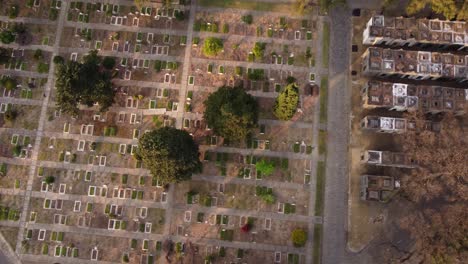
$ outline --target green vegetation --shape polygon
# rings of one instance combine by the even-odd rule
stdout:
[[[201,163],[199,160],[198,146],[188,132],[169,127],[163,127],[146,133],[140,138],[137,151],[135,157],[143,162],[150,171],[153,176],[158,178],[163,184],[174,182],[178,182],[190,179],[193,173],[200,172],[201,168]]]
[[[264,159],[262,159],[255,164],[256,168],[257,171],[261,172],[262,175],[267,176],[271,175],[274,171],[275,167],[275,163],[274,162],[270,162]]]
[[[69,61],[65,64],[58,64],[56,74],[57,79],[56,83],[57,91],[57,104],[62,111],[69,114],[75,115],[79,113],[78,104],[83,104],[92,107],[94,103],[98,103],[100,107],[100,111],[106,111],[114,102],[115,91],[112,87],[111,80],[111,76],[110,72],[105,70],[100,67],[100,59],[97,55],[97,51],[91,51],[88,55],[84,57],[83,63],[73,61]]]
[[[203,46],[203,52],[205,56],[211,57],[215,56],[220,52],[223,50],[223,40],[218,38],[213,37],[209,37],[205,39]]]
[[[295,83],[291,83],[280,93],[276,99],[273,109],[274,114],[278,119],[283,120],[289,120],[293,117],[296,112],[299,100],[299,91],[297,86]]]
[[[228,229],[222,229],[220,232],[220,239],[223,240],[228,241],[232,241],[233,239],[234,234],[234,230]]]
[[[346,5],[346,0],[320,0],[319,4],[321,13],[328,13],[329,9],[330,9],[337,6],[342,6]]]
[[[319,88],[320,108],[320,113],[319,117],[320,123],[326,123],[327,121],[327,115],[328,95],[328,76],[323,76],[321,80],[320,89]]]
[[[64,62],[64,58],[62,56],[56,55],[55,57],[54,55],[53,62],[55,64],[63,64]]]
[[[222,1],[218,0],[200,0],[196,2],[202,6],[211,6],[223,8],[230,8],[243,9],[260,11],[283,12],[288,12],[292,11],[290,3],[285,3],[263,2],[258,1],[238,0],[224,0]]]
[[[41,49],[36,49],[36,50],[33,55],[33,58],[36,60],[40,60],[44,58],[43,53]]]
[[[12,43],[15,39],[15,37],[12,31],[5,29],[0,32],[0,41],[4,44],[8,44]]]
[[[262,59],[264,55],[264,52],[266,47],[266,43],[256,42],[252,51],[256,59]]]
[[[442,15],[448,20],[452,20],[456,18],[458,20],[468,20],[468,1],[446,0],[410,0],[406,7],[406,11],[408,15],[413,15],[419,12],[428,6],[431,8],[434,13]],[[387,5],[395,1],[386,1],[386,5]]]
[[[253,20],[253,16],[249,14],[247,15],[245,15],[241,17],[242,22],[243,22],[249,25],[252,24]]]
[[[291,239],[295,247],[302,247],[306,244],[307,240],[307,231],[304,230],[300,228],[297,228],[293,230],[291,234]]]
[[[324,68],[328,68],[329,66],[329,54],[330,34],[329,22],[324,22],[323,26],[322,37],[322,65]]]
[[[274,196],[272,188],[270,188],[263,186],[256,186],[256,195],[262,199],[265,203],[269,204],[273,204],[275,201],[275,196]]]
[[[258,104],[255,98],[245,92],[243,88],[237,87],[232,88],[224,86],[219,88],[216,92],[210,94],[204,103],[205,107],[204,118],[207,122],[208,126],[213,129],[214,133],[230,141],[239,141],[245,139],[252,129],[256,126],[258,118]]]
[[[318,145],[319,156],[320,155],[322,155],[326,154],[327,150],[327,131],[323,130],[319,130]]]
[[[305,15],[303,14],[309,13],[313,10],[312,5],[310,0],[295,0],[294,4],[293,5],[293,10],[294,10],[296,14],[301,15]]]
[[[317,164],[316,190],[315,209],[315,216],[320,216],[323,214],[324,200],[325,177],[326,170],[325,163],[326,162],[320,161]]]
[[[53,176],[47,176],[44,181],[46,184],[51,184],[55,182],[55,177]]]
[[[4,77],[0,79],[0,86],[4,87],[6,90],[10,91],[16,88],[17,87],[17,83],[16,79],[12,78],[13,77],[4,76]]]
[[[323,226],[320,224],[315,224],[314,228],[313,241],[313,263],[320,263],[321,255],[321,246],[322,238]]]
[[[40,73],[48,73],[49,69],[49,64],[41,62],[39,62],[39,64],[37,66],[37,71]]]
[[[105,57],[102,62],[103,67],[108,70],[112,70],[115,66],[116,65],[116,61],[114,57]]]

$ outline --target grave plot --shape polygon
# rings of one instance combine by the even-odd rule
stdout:
[[[45,86],[47,79],[43,78],[22,77],[18,76],[13,76],[15,77],[10,77],[13,81],[15,87],[13,89],[9,90],[5,88],[0,89],[0,96],[8,98],[8,97],[22,99],[42,100]]]
[[[3,133],[0,137],[0,155],[4,157],[12,157],[25,159],[30,157],[32,149],[32,145],[34,142],[34,137],[27,134],[23,134],[18,132],[19,133]]]
[[[216,32],[234,35],[278,38],[290,40],[309,40],[316,39],[316,25],[316,19],[308,20],[295,19],[290,17],[278,16],[271,13],[259,15],[255,14],[250,14],[240,10],[228,10],[215,12],[203,11],[197,13],[195,19],[194,30],[204,32]],[[296,32],[301,32],[298,36]]]
[[[0,127],[7,128],[23,129],[28,130],[33,130],[37,129],[40,112],[41,109],[40,106],[24,105],[19,105],[7,103],[0,103]],[[7,112],[11,112],[16,113],[10,117],[4,114]]]
[[[272,126],[270,125],[260,124],[251,138],[252,142],[248,142],[248,147],[255,149],[266,149],[266,147],[261,145],[263,144],[269,143],[268,149],[274,151],[291,152],[312,154],[312,140],[310,135],[312,134],[312,124],[307,128],[292,127],[280,124]],[[299,149],[297,149],[296,142],[299,142]]]
[[[34,219],[36,223],[48,224],[55,225],[72,225],[71,216],[73,212],[73,202],[67,200],[56,198],[39,198],[31,197],[30,206],[30,211],[34,213]]]
[[[76,163],[76,154],[73,149],[73,139],[64,139],[52,137],[42,137],[39,153],[38,160],[47,160],[59,162],[65,162],[65,153],[71,153],[67,154],[67,158],[66,163]],[[75,154],[73,157],[72,154]]]
[[[50,65],[51,53],[39,49],[37,50],[32,50],[16,49],[12,51],[12,55],[7,64],[5,64],[4,69],[8,70],[23,71],[30,71],[34,72],[43,73],[43,74],[48,73]]]
[[[115,98],[115,102],[114,106],[123,107],[128,108],[128,110],[138,109],[149,110],[153,109],[154,110],[166,109],[170,110],[173,108],[167,106],[171,104],[170,102],[176,102],[179,98],[179,93],[175,86],[161,87],[146,87],[125,86],[119,87],[119,91]]]
[[[42,24],[20,23],[6,22],[0,21],[0,27],[16,33],[15,42],[10,44],[16,43],[22,46],[31,45],[46,45],[53,46],[55,39],[55,33],[56,27],[53,25]]]
[[[195,90],[198,87],[218,87],[231,84],[229,83],[231,76],[235,75],[235,68],[228,65],[224,65],[219,63],[215,63],[215,59],[213,62],[205,63],[201,63],[192,62],[189,72],[189,76],[193,76],[193,84],[189,83],[189,86],[195,86]]]
[[[178,8],[172,8],[168,9],[161,6],[152,4],[147,6],[142,6],[140,9],[135,6],[127,5],[121,5],[104,3],[100,2],[96,3],[71,2],[67,17],[68,21],[71,21],[85,23],[104,23],[119,26],[129,26],[168,29],[186,29],[187,25],[188,11],[184,11],[183,5]]]
[[[28,166],[8,164],[6,163],[0,163],[0,175],[2,180],[0,182],[0,188],[5,188],[21,190],[25,190],[26,188],[28,178],[28,174],[30,167]],[[6,156],[2,154],[2,156]]]
[[[49,0],[32,0],[18,1],[8,0],[3,2],[2,3],[2,9],[0,15],[5,16],[12,18],[20,17],[37,18],[45,19],[56,20],[61,6],[61,1]]]
[[[94,260],[105,261],[120,262],[122,257],[122,252],[126,252],[127,247],[130,239],[127,238],[111,239],[107,236],[93,235],[93,236],[82,234],[67,232],[59,232],[51,230],[36,230],[32,230],[32,237],[27,242],[29,246],[28,252],[37,255],[45,255],[57,257],[57,261],[68,259],[74,258],[78,260]],[[45,240],[39,240],[39,235],[43,236]]]
[[[19,221],[22,207],[24,199],[22,196],[6,195],[1,194],[0,198],[0,221]]]
[[[314,48],[310,45],[307,53],[307,48],[303,45],[285,44],[261,42],[254,39],[250,40],[240,39],[234,35],[226,38],[222,39],[223,45],[223,50],[218,53],[215,57],[216,59],[233,61],[250,62],[275,65],[288,65],[306,67],[310,65],[309,61],[312,57],[311,50]],[[213,58],[213,56],[206,56],[203,51],[206,38],[200,38],[200,45],[192,45],[192,56],[207,59]]]

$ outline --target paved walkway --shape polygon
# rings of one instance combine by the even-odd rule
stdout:
[[[51,91],[55,84],[55,80],[54,76],[55,72],[55,65],[53,62],[53,57],[59,54],[59,44],[63,29],[63,25],[65,21],[67,13],[66,12],[68,8],[68,2],[62,1],[62,5],[59,16],[57,25],[56,36],[53,53],[51,57],[50,66],[44,93],[47,96],[43,99],[37,132],[33,148],[31,160],[32,162],[30,169],[27,183],[26,192],[24,199],[22,211],[20,218],[20,226],[18,234],[16,249],[17,254],[21,253],[25,226],[26,226],[26,218],[28,214],[33,182],[36,172],[37,160],[44,128],[44,124],[47,120],[48,103]]]
[[[350,107],[351,101],[350,96],[349,73],[352,24],[350,16],[350,10],[346,8],[336,8],[331,11],[330,38],[330,67],[328,101],[328,122],[327,126],[328,134],[328,154],[326,168],[325,207],[323,223],[324,227],[323,232],[323,246],[322,264],[346,264],[348,260],[346,257],[347,210],[348,182],[348,145],[350,129]]]

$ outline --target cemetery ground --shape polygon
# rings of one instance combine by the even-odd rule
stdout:
[[[22,261],[81,263],[98,260],[104,263],[162,263],[173,261],[184,263],[256,263],[311,263],[320,253],[320,240],[314,232],[321,224],[323,193],[316,190],[316,184],[322,185],[323,176],[317,168],[324,158],[318,146],[326,144],[326,135],[319,137],[319,85],[323,79],[319,52],[322,33],[317,9],[305,17],[280,11],[277,5],[271,11],[262,5],[254,7],[234,4],[235,9],[222,9],[208,1],[192,2],[186,1],[166,7],[150,2],[138,8],[130,1],[112,1],[25,0],[3,2],[8,8],[0,14],[1,30],[14,32],[15,41],[0,44],[9,56],[0,67],[0,76],[14,80],[14,88],[0,83],[0,231],[18,257]],[[145,132],[165,126],[171,126],[188,131],[198,143],[203,170],[189,181],[168,185],[159,182],[134,156],[138,147],[138,140]],[[56,106],[58,98],[55,75],[59,60],[80,62],[91,50],[96,50],[112,70],[112,82],[116,92],[114,104],[105,112],[99,112],[99,105],[80,105],[78,115],[62,113]],[[256,98],[259,105],[259,124],[246,139],[236,142],[230,142],[214,134],[203,118],[205,98],[222,86],[239,86]],[[289,121],[279,120],[273,110],[276,99],[289,83],[298,84],[299,100],[295,113]],[[296,228],[307,232],[307,243],[301,248],[292,243],[291,234]],[[222,47],[213,54],[205,54],[204,47],[212,38],[220,41]]]

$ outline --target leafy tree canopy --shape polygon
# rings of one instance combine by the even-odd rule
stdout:
[[[186,131],[168,127],[163,127],[146,133],[140,138],[138,150],[136,154],[136,158],[142,160],[145,165],[150,171],[152,175],[164,183],[178,182],[190,179],[192,174],[201,171],[201,163],[199,160],[199,153],[198,146],[190,135]]]
[[[71,61],[63,64],[58,64],[56,74],[57,79],[56,83],[57,91],[57,104],[63,112],[75,115],[79,113],[78,104],[83,104],[91,107],[94,103],[98,103],[100,107],[100,111],[106,111],[114,102],[115,91],[112,87],[110,73],[100,66],[100,59],[97,55],[97,51],[93,51],[84,58],[83,63]]]
[[[456,18],[459,20],[466,20],[468,17],[468,1],[444,0],[410,0],[406,8],[407,15],[413,15],[417,13],[423,9],[427,6],[431,8],[433,12],[443,15],[446,19],[451,20]]]
[[[256,58],[261,59],[263,57],[266,46],[266,43],[256,42],[252,51],[255,57]]]
[[[233,88],[224,86],[219,88],[216,92],[212,93],[204,102],[205,107],[204,118],[207,122],[208,126],[213,129],[214,133],[223,137],[231,141],[236,141],[243,140],[251,130],[256,126],[258,118],[258,105],[256,99],[252,96],[246,93],[242,88],[238,87]]]
[[[102,62],[102,64],[107,70],[111,70],[115,67],[116,61],[114,57],[105,57]]]
[[[205,39],[203,46],[203,52],[205,55],[210,57],[215,56],[223,49],[223,40],[218,38],[213,37],[209,37]]]
[[[290,120],[294,115],[296,111],[299,100],[299,91],[297,85],[293,83],[287,86],[278,96],[276,99],[274,107],[274,113],[277,118],[281,120]]]

